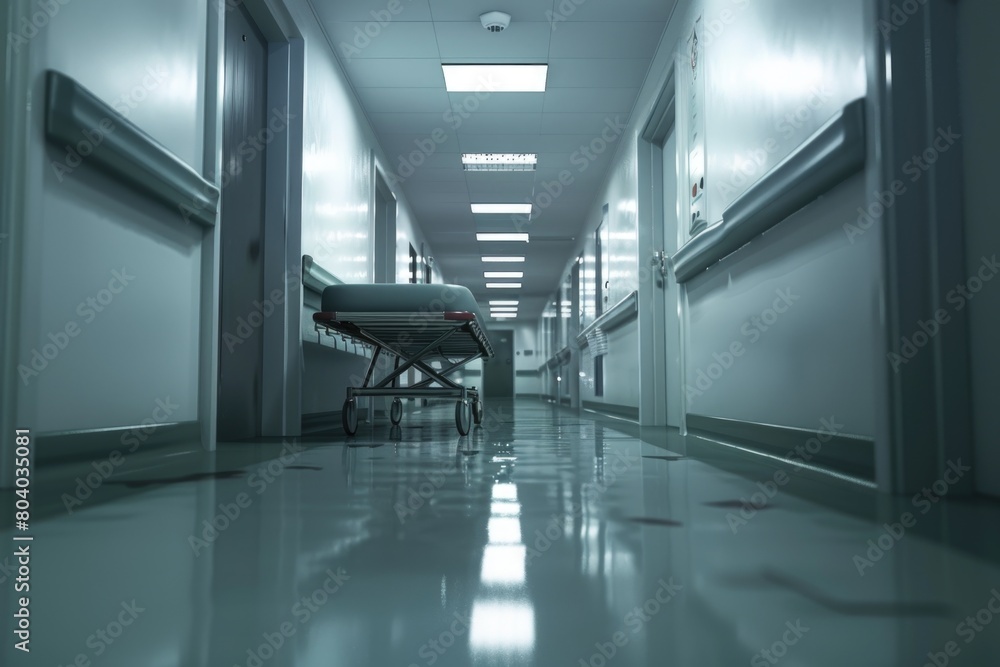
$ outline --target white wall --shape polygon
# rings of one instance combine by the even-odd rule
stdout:
[[[517,372],[522,372],[526,371],[535,372],[540,363],[539,358],[537,329],[530,323],[526,322],[517,322],[514,326],[514,345],[515,395],[530,395],[535,396],[541,393],[541,375],[517,376]],[[524,353],[529,350],[533,352],[530,357]]]
[[[372,224],[375,195],[373,170],[383,165],[390,166],[336,56],[317,22],[308,0],[285,0],[285,4],[305,43],[305,90],[303,132],[302,254],[309,254],[323,267],[347,283],[372,283],[373,253]],[[345,394],[340,388],[364,373],[368,361],[364,358],[311,345],[304,350],[303,414],[341,410]],[[400,189],[396,186],[393,193],[396,199],[396,282],[409,281],[409,244],[418,249],[426,241]],[[434,266],[433,281],[441,283],[441,274]],[[311,326],[306,333],[313,337]]]
[[[21,313],[16,318],[20,336],[18,362],[25,368],[18,384],[17,421],[37,433],[129,426],[148,420],[162,399],[177,405],[169,421],[187,421],[199,419],[199,343],[202,272],[201,244],[206,230],[184,221],[179,211],[149,201],[86,165],[71,170],[66,149],[48,145],[44,137],[44,72],[52,68],[74,78],[200,172],[205,147],[206,72],[217,66],[216,54],[207,54],[207,15],[221,6],[208,0],[178,0],[172,3],[107,1],[52,3],[53,16],[18,45],[29,74],[31,101],[24,177],[26,184]],[[374,194],[373,166],[385,159],[307,0],[288,0],[285,6],[305,39],[304,162],[301,253],[307,253],[347,282],[371,281],[372,251],[370,233]],[[397,272],[402,280],[408,273],[408,244],[419,248],[423,237],[401,193],[397,192]],[[21,0],[14,7],[31,15],[39,12],[36,4]],[[306,369],[306,394],[323,377]],[[353,371],[358,360],[348,359],[337,368]],[[90,306],[87,299],[103,299],[104,304]]]
[[[356,283],[372,282],[372,254],[371,221],[373,217],[374,191],[373,169],[376,164],[387,174],[392,172],[392,163],[387,160],[338,60],[325,35],[318,27],[309,0],[284,0],[305,41],[305,107],[303,142],[302,254],[311,254],[318,263],[345,282]],[[415,218],[398,187],[393,188],[397,203],[396,282],[408,282],[409,243],[419,250],[423,238]],[[434,267],[434,280],[441,283],[441,275]]]
[[[993,68],[1000,59],[1000,48],[995,35],[995,26],[1000,25],[1000,6],[994,0],[967,0],[959,4],[959,65],[961,92],[964,160],[966,255],[969,277],[979,269],[981,257],[1000,254],[1000,227],[995,193],[996,157],[1000,152],[1000,135],[996,123],[1000,113],[1000,83]],[[975,470],[977,491],[1000,496],[1000,448],[995,437],[1000,430],[1000,414],[996,409],[1000,402],[1000,351],[995,343],[1000,329],[1000,283],[987,285],[969,304],[970,339],[976,465]]]
[[[856,220],[856,207],[866,202],[863,177],[858,176],[687,284],[685,383],[695,388],[697,370],[705,370],[736,341],[746,351],[700,395],[691,393],[686,412],[812,429],[821,417],[836,415],[852,434],[874,435],[872,367],[880,334],[876,285],[880,270],[877,229],[850,241],[841,226]],[[678,64],[678,127],[680,220],[688,220],[687,125],[684,118],[690,57],[685,43],[696,16],[704,17],[702,68],[705,85],[708,221],[718,222],[723,209],[848,102],[866,94],[862,0],[833,5],[817,0],[803,2],[749,3],[742,0],[705,0],[680,3],[665,33],[606,180],[592,206],[578,251],[585,255],[584,291],[593,289],[594,232],[601,219],[601,206],[608,203],[610,276],[609,306],[651,278],[645,269],[651,249],[637,247],[637,139],[672,65]],[[628,372],[639,364],[634,322],[614,333],[606,362],[605,402],[638,406],[637,383]],[[799,300],[771,329],[757,337],[744,325],[773,306],[777,290],[791,288]],[[586,378],[580,389],[583,400],[596,400]],[[589,374],[593,365],[585,352],[582,369]],[[583,324],[593,320],[593,312],[587,307]]]
[[[849,239],[842,226],[857,221],[857,207],[867,202],[863,177],[858,175],[687,284],[688,301],[686,367],[687,413],[812,429],[821,417],[835,415],[852,434],[874,436],[874,366],[880,326],[878,318],[879,240],[877,231]],[[726,0],[707,0],[687,18],[690,26],[699,12],[704,16],[704,56],[707,220],[718,223],[726,207],[847,103],[866,94],[862,0],[831,4],[822,0],[744,5]],[[680,98],[683,103],[690,85],[689,68],[684,65]],[[679,132],[681,156],[688,152],[688,134]],[[726,368],[733,344],[745,350]],[[679,188],[684,197],[691,188],[684,177]],[[761,327],[753,317],[765,317]]]
[[[49,146],[44,139],[44,72],[53,68],[75,79],[199,171],[203,153],[207,0],[179,0],[169,3],[106,0],[102,2],[52,3],[52,18],[21,46],[18,55],[27,59],[31,98],[25,178],[26,186],[19,363],[30,369],[34,351],[50,356],[44,369],[20,379],[17,412],[19,421],[37,433],[135,425],[150,417],[158,399],[169,399],[180,406],[170,417],[173,422],[197,419],[200,253],[201,227],[186,224],[178,211],[156,204],[115,183],[85,164],[69,171],[68,149]],[[106,301],[100,312],[86,302],[92,298]],[[127,284],[114,280],[116,270],[128,275]],[[32,15],[40,10],[36,4],[20,3]]]

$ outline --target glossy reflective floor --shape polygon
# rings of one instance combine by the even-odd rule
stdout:
[[[1000,665],[1000,565],[993,559],[1000,507],[987,501],[915,503],[910,499],[891,499],[798,470],[775,479],[777,467],[664,431],[643,441],[611,422],[529,401],[510,406],[492,406],[483,427],[464,439],[455,434],[451,406],[411,409],[399,434],[383,423],[362,426],[354,440],[335,434],[291,444],[269,443],[262,461],[246,464],[248,453],[264,451],[261,445],[226,445],[215,458],[172,473],[141,468],[106,483],[70,514],[62,508],[34,524],[32,588],[33,637],[30,657],[11,650],[9,606],[5,611],[4,665],[252,666],[424,666],[517,665],[564,666],[861,665]],[[6,605],[13,594],[9,559],[0,573]],[[810,494],[834,498],[842,507],[808,498]],[[743,509],[743,498],[758,504],[756,513]]]

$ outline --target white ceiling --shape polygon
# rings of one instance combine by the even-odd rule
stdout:
[[[402,186],[446,280],[468,286],[483,305],[489,299],[521,298],[519,320],[539,317],[547,297],[558,288],[567,261],[589,213],[614,151],[608,150],[582,172],[571,160],[573,153],[599,136],[608,119],[627,120],[676,0],[310,0],[353,85],[392,167],[417,148],[414,142],[443,130],[448,137]],[[453,106],[472,105],[471,93],[449,94],[445,89],[441,63],[513,63],[549,65],[546,93],[480,93],[476,109],[455,129],[445,115]],[[565,169],[572,173],[575,181],[544,212],[537,209],[525,231],[531,234],[531,243],[477,243],[476,231],[516,231],[510,216],[472,215],[470,202],[524,202],[535,199]],[[459,153],[507,152],[539,154],[537,171],[522,173],[464,172]],[[484,270],[524,270],[520,293],[485,289]],[[346,53],[343,44],[354,44],[357,28],[376,33],[375,15],[385,17],[391,8],[397,11],[360,52]],[[478,15],[495,9],[512,15],[510,26],[502,33],[489,33],[482,27]],[[483,254],[524,254],[527,262],[519,265],[485,265],[480,259]]]

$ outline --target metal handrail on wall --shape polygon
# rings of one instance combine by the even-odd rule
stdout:
[[[633,291],[605,312],[593,322],[583,329],[576,339],[581,349],[588,345],[588,336],[599,330],[605,332],[611,331],[634,319],[638,314],[638,291]]]
[[[48,140],[60,148],[77,146],[82,160],[100,169],[117,180],[171,207],[176,207],[179,216],[186,220],[192,219],[206,226],[214,226],[218,212],[220,191],[181,159],[72,78],[50,69],[46,79],[46,101],[45,132]],[[83,145],[89,150],[84,157]]]
[[[321,295],[326,287],[336,285],[341,285],[345,283],[315,262],[315,261],[310,255],[303,255],[302,262],[302,285],[316,293]]]
[[[793,152],[781,161],[738,198],[724,211],[722,222],[695,235],[669,259],[677,283],[686,282],[720,260],[736,251],[864,167],[866,152],[865,121],[865,98],[860,98],[848,104]]]

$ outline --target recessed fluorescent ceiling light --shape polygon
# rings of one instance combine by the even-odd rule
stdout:
[[[525,256],[482,256],[482,262],[492,262],[515,263],[525,262]]]
[[[530,236],[526,233],[477,233],[477,241],[497,241],[520,242],[528,242]]]
[[[464,64],[462,65],[442,65],[447,92],[546,92],[547,65],[488,65]]]
[[[503,278],[509,278],[518,279],[523,278],[524,273],[521,271],[486,271],[484,274],[484,278],[490,278],[494,279]]]
[[[519,301],[515,300],[490,300],[489,303],[490,306],[515,306],[519,305]]]
[[[494,313],[506,312],[509,313],[513,312],[514,313],[518,312],[518,306],[510,306],[508,307],[491,307],[490,311]]]
[[[521,283],[486,283],[486,288],[493,289],[517,289],[521,288]]]
[[[537,154],[497,153],[479,153],[477,154],[462,154],[462,163],[466,171],[482,171],[486,172],[507,171],[535,171],[537,162]]]
[[[471,204],[472,213],[477,214],[530,214],[532,210],[532,204],[528,203],[520,204],[475,203]]]

